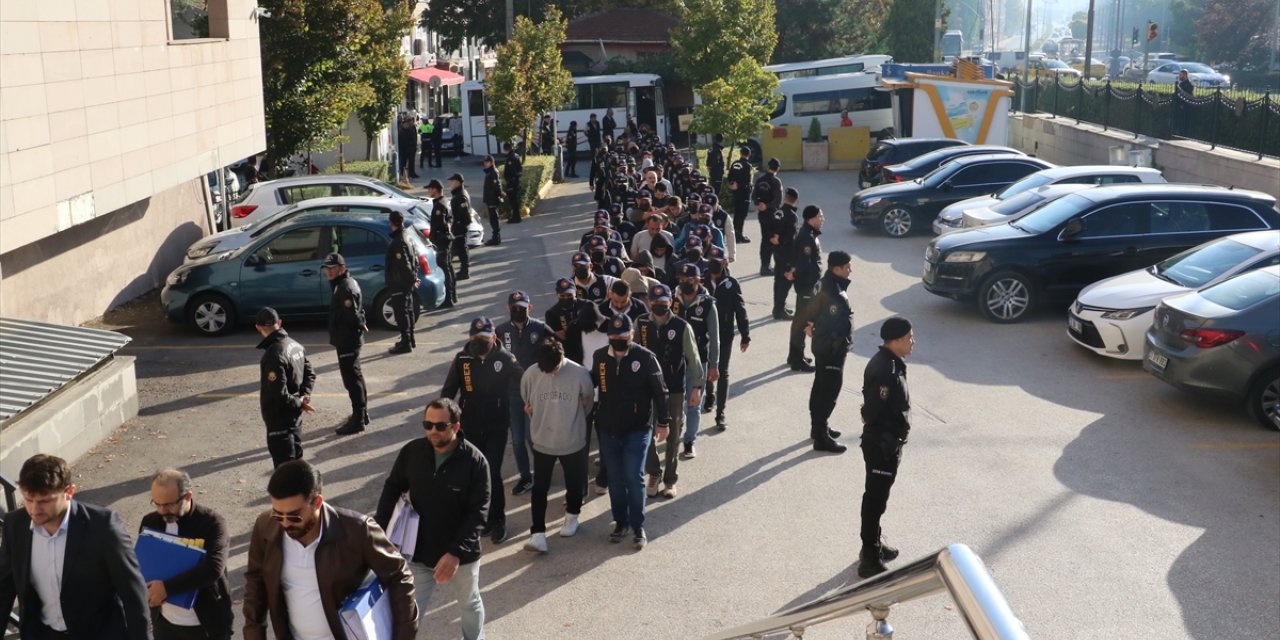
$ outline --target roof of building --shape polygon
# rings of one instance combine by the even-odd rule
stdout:
[[[115,352],[132,339],[119,333],[82,327],[67,326],[5,318],[0,318],[0,424],[41,401],[61,388],[112,358]]]
[[[668,30],[680,24],[678,19],[656,11],[645,9],[622,8],[585,15],[568,23],[565,43],[595,42],[643,44],[668,43]]]

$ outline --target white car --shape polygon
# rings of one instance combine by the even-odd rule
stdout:
[[[1068,312],[1068,335],[1077,343],[1101,355],[1126,360],[1142,360],[1145,332],[1151,327],[1154,307],[1167,297],[1208,287],[1239,273],[1266,266],[1280,264],[1280,230],[1264,230],[1237,234],[1216,239],[1173,256],[1153,266],[1097,282],[1082,290]]]
[[[264,219],[291,205],[317,198],[327,197],[360,196],[399,198],[426,201],[425,209],[429,214],[432,208],[427,199],[415,196],[393,185],[370,177],[350,174],[324,174],[289,177],[252,184],[244,194],[231,208],[231,224],[237,227]],[[472,208],[472,221],[468,228],[467,247],[480,246],[484,240],[484,230],[479,221],[479,214]]]
[[[1180,70],[1186,70],[1190,80],[1194,86],[1212,88],[1217,87],[1230,88],[1231,84],[1230,76],[1216,71],[1207,65],[1197,62],[1165,62],[1148,73],[1146,81],[1153,84],[1176,84]]]
[[[968,199],[945,207],[935,219],[934,232],[939,233],[963,227],[962,221],[969,213],[973,213],[976,220],[987,220],[988,224],[1008,220],[1006,215],[991,215],[991,208],[1006,200],[1023,193],[1043,186],[1060,184],[1103,185],[1134,183],[1166,183],[1160,171],[1150,168],[1106,165],[1082,165],[1049,168],[1029,175],[1009,185],[995,194]],[[967,226],[982,226],[981,223]]]

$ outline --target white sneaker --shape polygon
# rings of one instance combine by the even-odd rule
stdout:
[[[579,528],[579,516],[576,514],[566,514],[565,521],[560,531],[559,535],[562,537],[571,537],[575,535]]]
[[[527,550],[543,554],[548,553],[548,546],[545,533],[534,533],[531,537],[525,544],[524,547]]]

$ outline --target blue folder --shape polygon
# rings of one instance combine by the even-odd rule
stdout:
[[[205,551],[180,542],[177,537],[160,531],[144,529],[134,545],[144,581],[166,580],[186,572],[198,565],[206,556]],[[167,594],[166,602],[190,610],[194,605],[198,591]]]

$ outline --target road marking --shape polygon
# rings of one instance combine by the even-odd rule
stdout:
[[[254,398],[259,396],[259,393],[222,393],[217,392],[213,393],[198,394],[195,397],[199,399],[220,399],[243,398]],[[410,395],[409,392],[371,392],[366,393],[369,396],[405,396]],[[332,397],[348,397],[348,393],[312,393],[311,397],[315,398]]]
[[[256,344],[246,343],[244,344],[222,344],[200,345],[147,345],[133,344],[126,346],[123,350],[202,350],[216,349],[231,350],[251,350],[256,348]],[[329,349],[332,345],[326,344],[302,344],[307,349]],[[421,341],[416,344],[433,345],[440,343]],[[380,344],[379,342],[367,342],[366,346]],[[394,344],[388,341],[381,344]]]
[[[1194,449],[1280,449],[1280,443],[1199,443],[1190,445]]]

